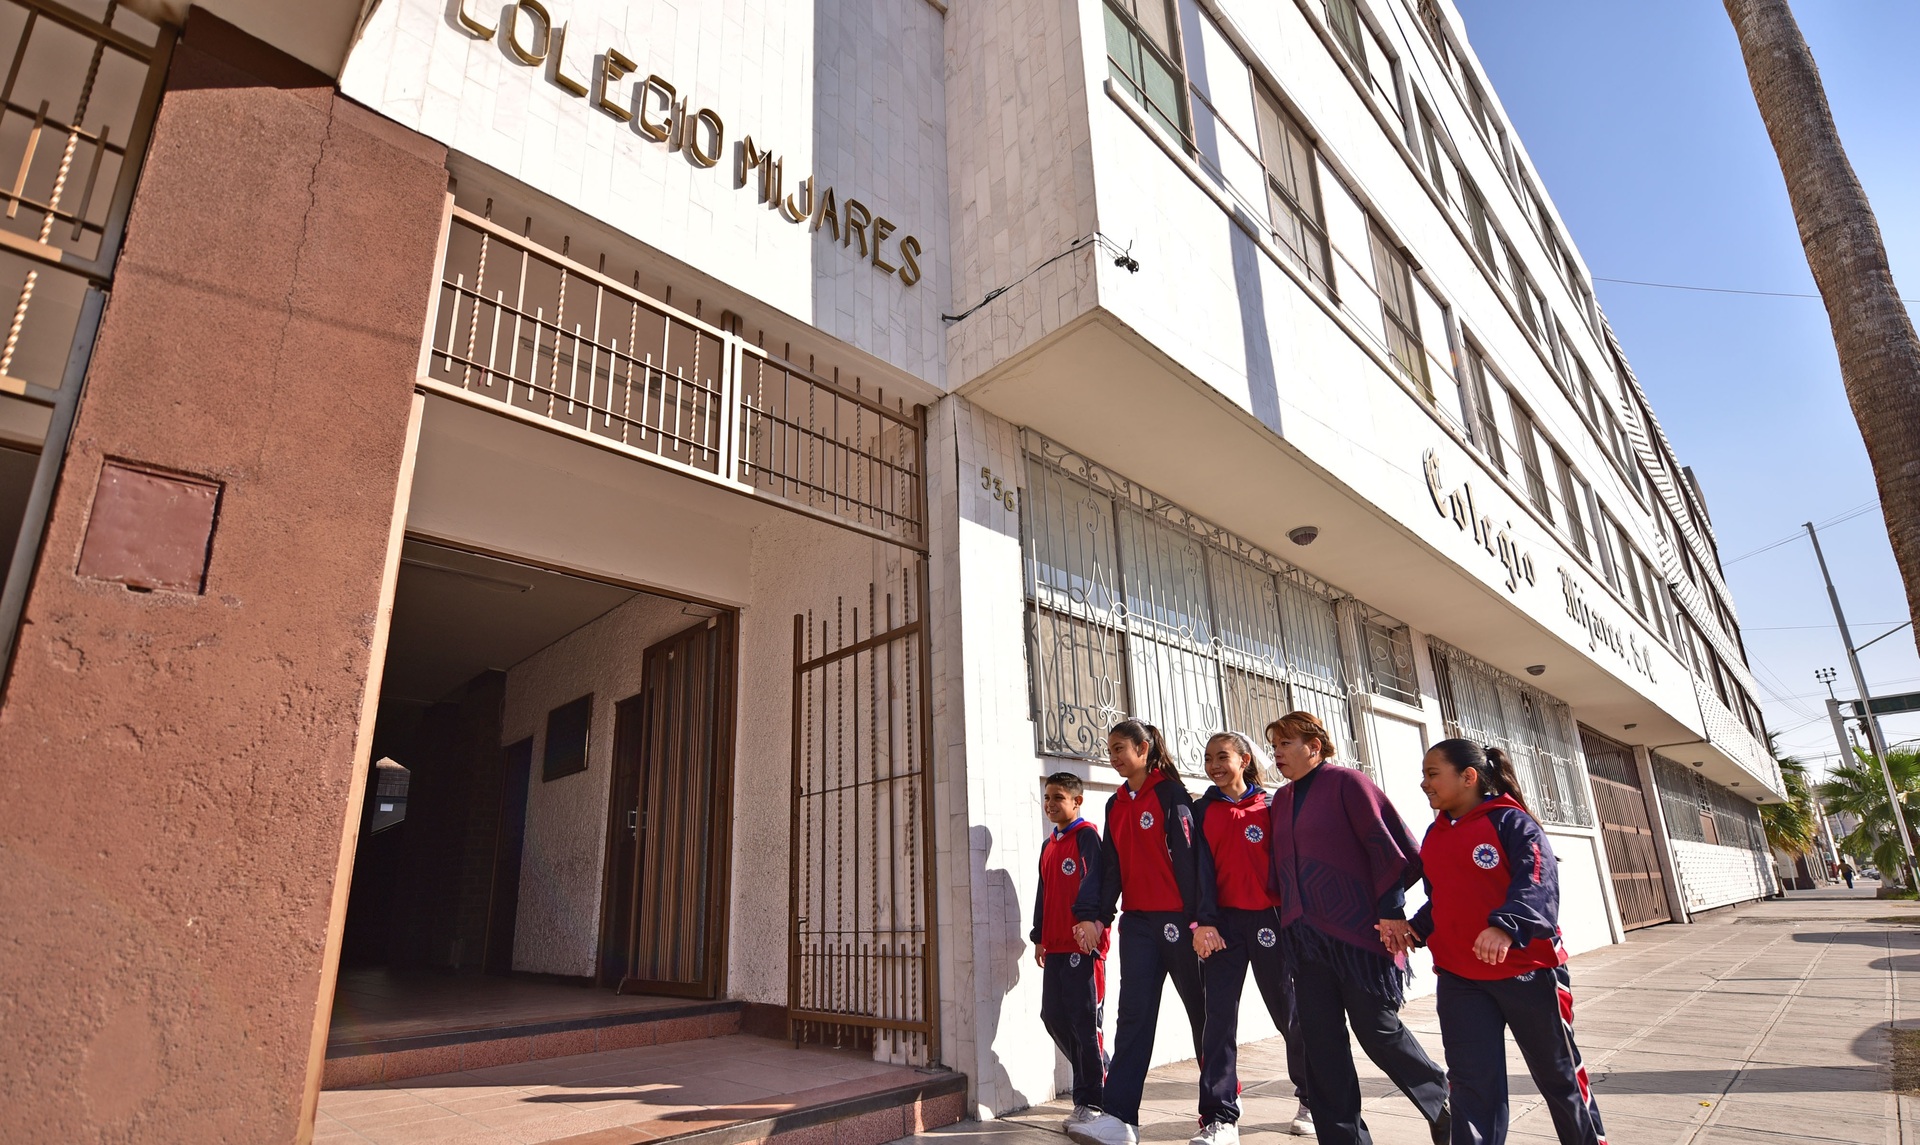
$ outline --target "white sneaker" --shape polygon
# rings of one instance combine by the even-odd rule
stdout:
[[[1190,1139],[1189,1145],[1238,1145],[1240,1139],[1236,1124],[1217,1121],[1210,1121],[1205,1124],[1196,1135]]]
[[[1071,1133],[1075,1126],[1090,1122],[1099,1116],[1101,1111],[1093,1107],[1084,1105],[1076,1105],[1062,1124],[1063,1131]]]
[[[1084,1145],[1138,1145],[1139,1135],[1137,1127],[1103,1111],[1084,1122],[1067,1127],[1069,1138]]]
[[[1313,1121],[1311,1111],[1303,1101],[1298,1107],[1289,1127],[1292,1134],[1302,1136],[1317,1136],[1317,1131]]]

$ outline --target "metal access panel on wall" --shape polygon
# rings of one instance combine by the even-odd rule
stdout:
[[[885,1060],[925,1066],[936,1056],[935,934],[932,923],[931,770],[927,632],[924,626],[925,564],[918,558],[907,561],[895,580],[871,584],[862,596],[842,596],[829,611],[794,616],[791,920],[789,960],[789,1023],[794,1040],[875,1048]]]

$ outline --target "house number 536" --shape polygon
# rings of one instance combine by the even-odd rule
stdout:
[[[981,467],[981,484],[983,489],[989,493],[992,498],[1000,502],[1010,511],[1017,511],[1017,489],[1005,486],[1001,478],[994,476],[989,468]]]

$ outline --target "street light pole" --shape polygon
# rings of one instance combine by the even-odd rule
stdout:
[[[1814,525],[1810,521],[1804,525],[1811,540],[1845,649],[1858,694],[1871,748],[1879,764],[1887,790],[1894,827],[1901,843],[1905,860],[1906,883],[1909,888],[1920,887],[1920,881],[1916,881],[1915,854],[1890,770],[1887,751],[1879,725],[1872,711],[1871,699],[1841,605],[1822,552]]]

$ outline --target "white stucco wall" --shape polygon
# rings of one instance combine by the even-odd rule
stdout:
[[[524,64],[508,47],[513,7],[494,0],[389,0],[375,8],[340,77],[345,94],[412,128],[593,216],[689,265],[902,369],[937,383],[942,371],[947,274],[945,107],[942,19],[933,5],[866,0],[669,5],[597,0],[559,0],[546,6],[566,34],[539,65]],[[757,179],[738,185],[739,143],[746,137],[780,157],[786,191],[812,174],[822,194],[831,185],[840,211],[850,197],[897,226],[882,249],[883,262],[898,267],[902,239],[917,239],[922,278],[912,286],[859,256],[859,244],[787,218],[759,199]],[[673,138],[658,143],[601,106],[608,50],[623,54],[635,67],[615,80],[606,100],[632,115],[638,88],[653,74],[669,82],[692,114],[708,108],[724,128],[716,165],[701,168]],[[540,55],[538,22],[523,15],[517,43]],[[696,133],[702,149],[711,150],[709,126]],[[483,37],[463,16],[493,33]]]
[[[644,650],[650,645],[700,621],[707,609],[688,616],[681,601],[643,594],[508,669],[502,729],[503,745],[533,736],[534,751],[515,938],[514,969],[581,977],[594,973],[598,941],[616,703],[640,691]],[[548,781],[541,780],[547,714],[553,708],[589,693],[593,694],[587,770]]]

